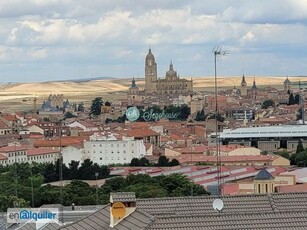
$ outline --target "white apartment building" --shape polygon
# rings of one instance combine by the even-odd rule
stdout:
[[[132,137],[128,137],[118,136],[111,134],[104,136],[99,136],[98,134],[94,134],[91,138],[90,141],[84,142],[84,147],[86,158],[88,158],[95,163],[102,165],[117,164],[130,163],[133,158],[140,158],[146,156],[146,149],[143,140],[136,140]]]
[[[50,148],[31,148],[28,146],[17,146],[13,145],[15,146],[9,146],[0,148],[0,165],[10,165],[15,163],[30,163],[34,162],[39,163],[55,163],[58,158],[59,152],[60,151]]]

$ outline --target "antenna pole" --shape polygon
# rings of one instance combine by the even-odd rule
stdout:
[[[217,167],[218,187],[218,194],[219,198],[222,194],[221,191],[221,164],[220,145],[219,135],[218,116],[219,115],[218,108],[218,93],[217,74],[217,56],[222,56],[227,55],[227,52],[226,51],[222,51],[222,47],[218,47],[213,49],[214,57],[214,65],[215,93],[215,119],[216,139],[216,149],[217,163]]]
[[[59,177],[60,183],[59,181],[60,189],[60,195],[61,211],[61,219],[62,223],[64,223],[63,208],[64,204],[63,189],[64,184],[63,181],[63,171],[62,166],[63,162],[62,151],[62,122],[60,119],[60,130],[59,145],[60,143],[59,150]]]

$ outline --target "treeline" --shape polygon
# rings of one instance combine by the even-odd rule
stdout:
[[[24,180],[18,181],[18,183],[12,183],[12,179],[1,174],[0,206],[0,210],[6,212],[7,208],[16,207],[38,207],[44,204],[58,204],[63,202],[64,206],[79,205],[84,205],[107,204],[109,201],[109,194],[112,192],[135,192],[138,199],[139,198],[170,197],[180,196],[201,195],[208,194],[206,190],[200,185],[195,184],[183,175],[179,174],[163,175],[155,177],[151,177],[145,174],[133,175],[128,175],[126,178],[122,177],[115,177],[106,180],[105,184],[98,188],[89,186],[87,183],[79,180],[74,180],[69,184],[62,187],[49,185],[42,186],[43,177],[39,175],[32,176]],[[34,199],[34,203],[32,206],[32,194]],[[17,196],[15,196],[15,191],[17,191]],[[96,195],[98,195],[98,200],[96,199]]]
[[[167,167],[175,166],[179,165],[179,161],[176,159],[172,159],[171,161],[165,156],[160,156],[157,163],[155,164],[150,163],[148,159],[145,157],[139,158],[141,159],[135,158],[134,157],[131,161],[130,166],[150,166]]]
[[[5,212],[8,207],[13,207],[17,205],[19,207],[26,207],[32,205],[36,207],[45,204],[54,203],[59,203],[59,188],[47,185],[48,186],[41,186],[45,183],[51,182],[59,180],[59,160],[56,164],[48,163],[41,164],[35,163],[31,164],[27,163],[18,163],[6,166],[0,166],[0,209]],[[101,166],[89,160],[85,160],[80,166],[79,162],[73,161],[69,164],[69,168],[62,164],[63,174],[63,180],[74,180],[72,179],[87,180],[100,179],[108,177],[110,172],[109,168],[106,166]],[[33,205],[32,203],[32,195],[35,197]],[[85,201],[84,197],[84,204],[90,203],[90,201]],[[65,189],[71,189],[70,185]],[[75,195],[71,194],[69,195],[72,197]],[[52,190],[48,190],[52,187]]]

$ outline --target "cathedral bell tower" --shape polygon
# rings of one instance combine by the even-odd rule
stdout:
[[[158,81],[157,80],[157,64],[156,64],[154,55],[152,53],[150,48],[149,47],[149,51],[146,57],[145,62],[145,92],[147,93],[151,93],[156,89],[153,89],[154,84],[151,83]]]

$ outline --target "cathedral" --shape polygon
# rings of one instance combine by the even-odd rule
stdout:
[[[155,58],[150,49],[145,59],[145,87],[144,91],[140,91],[136,83],[134,77],[131,85],[128,92],[128,99],[135,99],[137,100],[144,99],[149,96],[171,96],[188,95],[193,92],[193,80],[181,79],[177,73],[174,69],[172,61],[170,64],[168,72],[166,70],[166,75],[164,79],[158,78],[157,73],[157,64]]]

